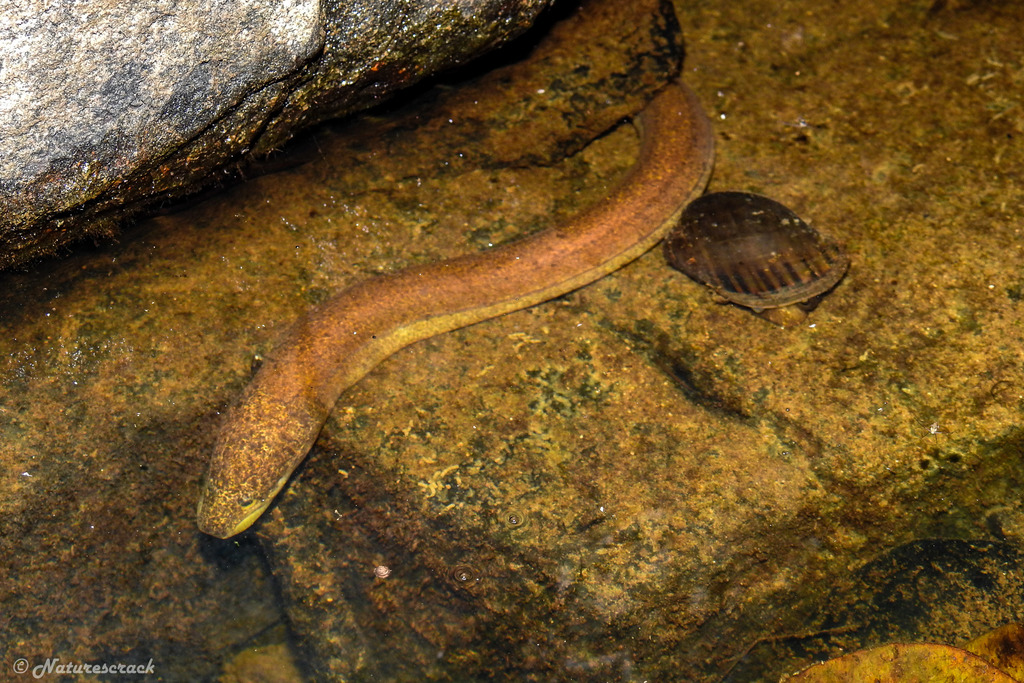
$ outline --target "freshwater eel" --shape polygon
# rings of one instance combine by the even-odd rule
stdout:
[[[633,260],[654,246],[677,220],[685,206],[704,191],[713,165],[713,131],[693,91],[681,85],[670,85],[653,98],[637,118],[642,137],[638,161],[607,197],[576,215],[567,222],[489,250],[403,270],[354,284],[305,314],[291,326],[227,414],[216,440],[198,507],[199,530],[226,539],[247,529],[266,509],[312,446],[340,395],[388,356],[413,342],[534,305],[587,285]]]

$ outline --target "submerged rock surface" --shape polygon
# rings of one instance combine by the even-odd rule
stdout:
[[[437,88],[389,115],[316,132],[315,161],[236,187],[196,207],[147,222],[129,239],[32,273],[0,276],[6,334],[0,340],[0,551],[6,561],[0,620],[7,650],[30,660],[154,661],[167,680],[211,680],[233,655],[288,642],[305,677],[402,680],[470,678],[729,681],[774,680],[813,661],[886,641],[962,642],[1018,616],[1024,589],[1012,570],[1024,547],[1021,459],[1024,452],[1024,256],[1018,219],[1024,202],[1019,94],[1020,7],[1012,4],[876,2],[852,5],[747,0],[715,9],[676,3],[688,50],[682,73],[716,120],[718,159],[711,190],[748,190],[776,198],[844,244],[853,261],[847,277],[802,326],[782,329],[714,299],[653,252],[599,282],[546,304],[415,345],[391,357],[343,397],[309,460],[253,534],[221,544],[196,533],[193,510],[220,413],[249,379],[252,361],[298,313],[355,280],[502,242],[569,216],[599,197],[635,159],[636,135],[614,122],[636,110],[676,62],[669,50],[643,50],[583,88],[587,71],[565,57],[573,45],[618,51],[625,38],[566,41],[535,80]],[[610,0],[585,7],[585,14],[627,6]]]

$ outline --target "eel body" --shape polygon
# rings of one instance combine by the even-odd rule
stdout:
[[[248,528],[264,511],[311,448],[340,395],[384,359],[407,344],[552,299],[598,279],[640,256],[662,238],[688,203],[701,194],[709,178],[713,161],[713,135],[710,123],[692,91],[681,85],[671,85],[658,94],[637,117],[641,134],[641,150],[636,163],[608,196],[562,224],[486,251],[403,270],[355,284],[304,315],[285,334],[228,413],[218,435],[198,507],[198,527],[205,533],[226,539]]]

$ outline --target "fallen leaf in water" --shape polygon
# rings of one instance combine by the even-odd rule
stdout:
[[[1018,680],[1024,680],[1024,625],[1014,623],[1003,626],[979,637],[965,645],[964,649],[981,657],[996,667]]]
[[[847,683],[859,681],[868,681],[882,683],[927,683],[933,681],[942,681],[946,683],[1019,683],[1016,679],[997,668],[979,656],[960,648],[934,644],[891,644],[854,652],[823,663],[815,664],[801,672],[781,679],[787,683]]]

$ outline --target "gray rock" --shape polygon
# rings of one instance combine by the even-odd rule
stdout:
[[[0,14],[0,194],[6,210],[0,221],[0,269],[20,264],[82,238],[111,236],[124,219],[151,204],[193,192],[239,160],[273,151],[304,126],[370,106],[392,92],[469,59],[525,30],[549,0],[468,0],[458,3],[405,0],[294,0],[287,2],[219,0],[192,4],[179,0],[146,0],[140,3],[57,3],[42,10],[23,2]]]

